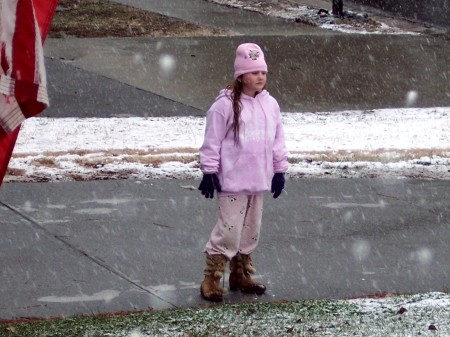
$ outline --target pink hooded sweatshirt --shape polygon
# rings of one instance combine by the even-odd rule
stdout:
[[[223,194],[245,194],[250,195],[262,193],[271,189],[271,181],[274,174],[286,172],[288,168],[288,152],[285,145],[285,139],[279,106],[276,100],[265,90],[254,97],[248,96],[242,93],[241,98],[242,107],[240,121],[239,142],[235,144],[234,132],[232,127],[234,114],[232,104],[231,91],[223,89],[207,113],[206,125],[204,142],[199,152],[201,169],[203,173],[216,173],[221,184]]]

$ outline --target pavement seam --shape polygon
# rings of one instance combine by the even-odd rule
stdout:
[[[73,251],[83,256],[95,264],[117,276],[122,279],[131,284],[137,288],[149,294],[170,305],[174,308],[179,308],[178,306],[164,298],[147,289],[131,279],[126,275],[105,263],[101,259],[91,255],[83,250],[76,247],[72,244],[64,239],[60,236],[56,235],[47,229],[34,219],[22,213],[14,207],[0,200],[0,204],[7,208],[21,217],[28,221],[31,225],[35,227],[44,233],[48,238],[55,239]]]

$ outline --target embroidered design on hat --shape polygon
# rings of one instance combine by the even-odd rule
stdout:
[[[249,50],[249,57],[253,60],[257,60],[260,56],[260,54],[258,50]]]

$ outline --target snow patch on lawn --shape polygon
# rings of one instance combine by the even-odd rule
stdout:
[[[289,1],[259,1],[237,0],[207,0],[211,2],[227,6],[258,12],[267,15],[281,18],[292,21],[300,22],[339,32],[357,34],[385,34],[418,35],[418,33],[404,30],[387,24],[378,22],[362,14],[349,11],[344,11],[347,17],[342,19],[333,17],[329,10],[328,14],[321,17],[318,13],[320,8],[315,8],[305,5],[297,5],[293,4]],[[331,8],[331,0],[329,4]]]
[[[202,143],[205,125],[205,117],[171,117],[149,118],[130,117],[126,118],[30,118],[23,123],[5,181],[59,181],[104,179],[197,178],[201,176],[198,158],[198,150]],[[282,113],[290,164],[288,175],[292,178],[307,177],[401,177],[439,179],[450,179],[450,107],[434,108],[415,108],[306,113]]]

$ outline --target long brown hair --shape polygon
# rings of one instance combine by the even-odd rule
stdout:
[[[241,75],[230,84],[227,87],[228,90],[231,90],[231,96],[233,111],[233,122],[232,127],[233,127],[235,143],[237,144],[239,140],[239,123],[241,112],[242,107],[241,106],[240,100],[243,89],[242,80],[242,75]]]

